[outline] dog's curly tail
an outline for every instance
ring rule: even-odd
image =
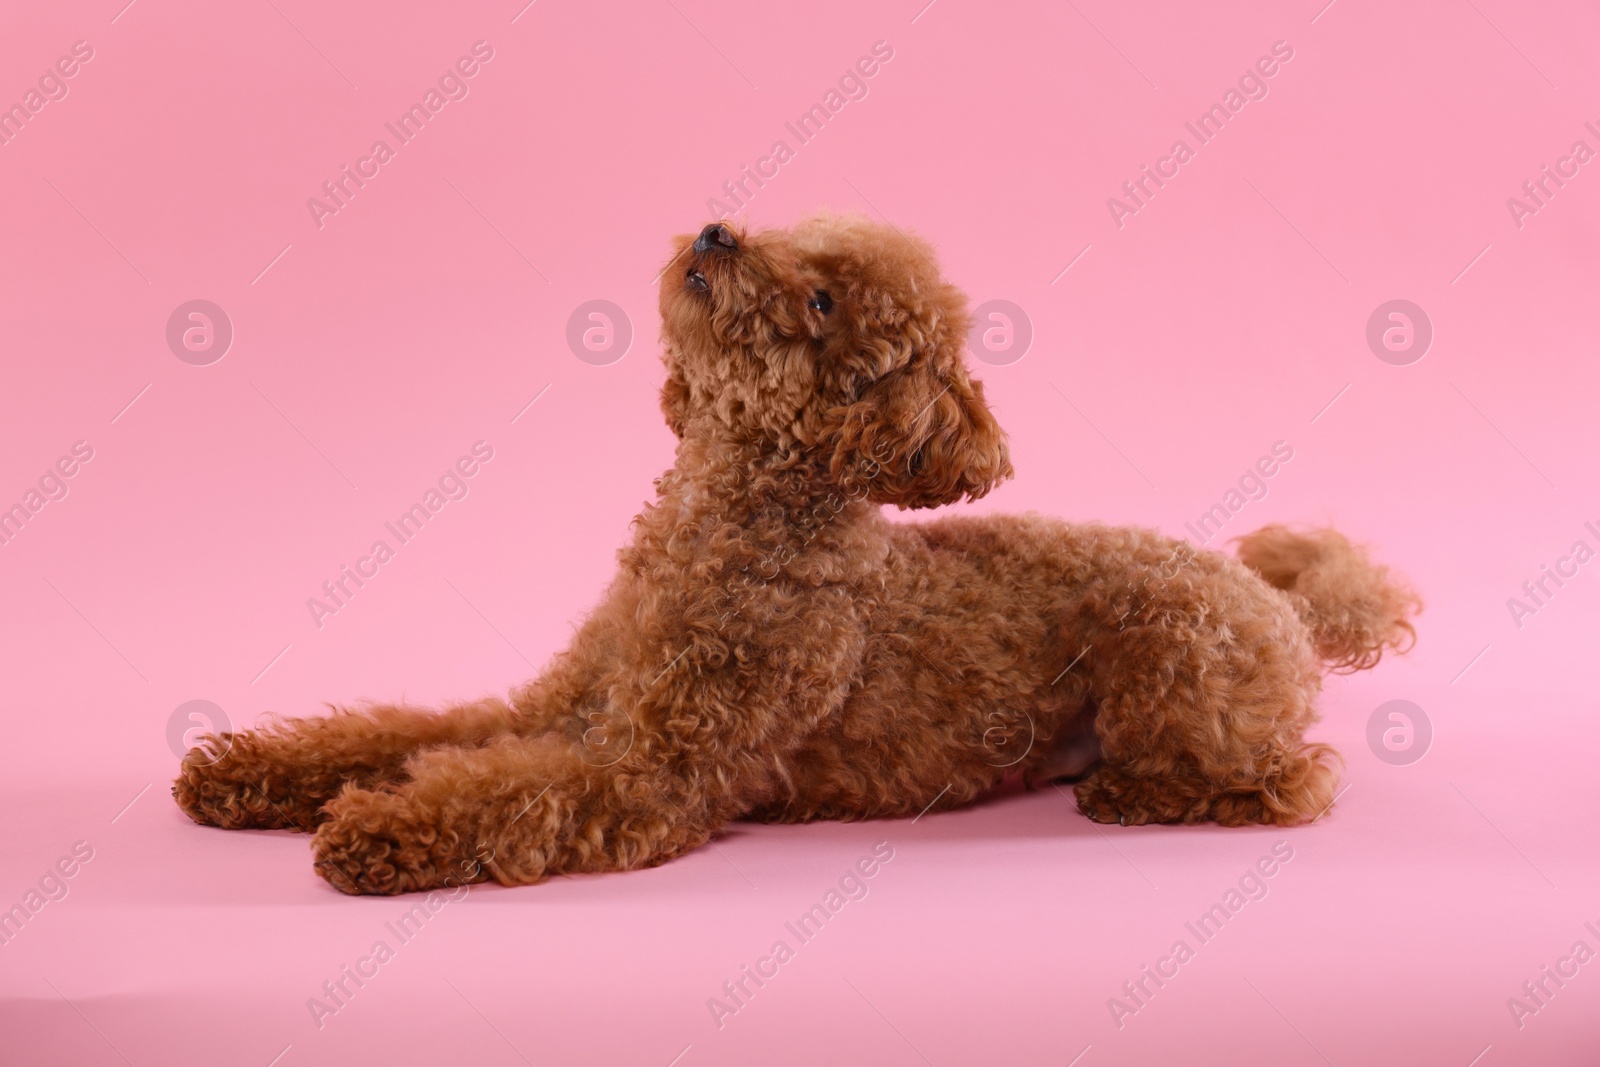
[[[1288,596],[1311,631],[1317,655],[1334,673],[1347,673],[1376,666],[1386,650],[1402,654],[1415,643],[1415,632],[1409,617],[1421,610],[1421,600],[1402,582],[1390,576],[1386,567],[1372,562],[1364,549],[1329,527],[1298,530],[1275,524],[1236,539],[1239,560]]]

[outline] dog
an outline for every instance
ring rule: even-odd
[[[922,509],[981,497],[1013,473],[1005,437],[963,361],[968,307],[922,240],[858,218],[818,217],[790,229],[749,232],[723,222],[679,238],[658,292],[666,375],[660,407],[679,443],[600,603],[539,677],[508,694],[439,711],[380,704],[210,736],[185,756],[173,795],[194,821],[222,827],[311,830],[315,870],[345,893],[391,894],[487,880],[522,886],[557,875],[652,867],[706,843],[733,819],[783,821],[909,817],[971,803],[1006,780],[1071,780],[1080,811],[1097,822],[1292,825],[1316,819],[1333,804],[1340,760],[1329,746],[1304,740],[1324,672],[1365,669],[1413,643],[1417,597],[1338,532],[1271,526],[1239,539],[1236,559],[1143,529],[1071,524],[1033,515],[950,516],[924,524],[888,521],[881,508]]]

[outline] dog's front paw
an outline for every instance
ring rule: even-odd
[[[172,792],[180,808],[198,823],[230,829],[313,829],[319,817],[320,803],[314,803],[294,787],[290,767],[276,755],[270,743],[256,731],[207,735],[199,746],[185,753]]]
[[[422,809],[401,790],[365,790],[350,785],[324,807],[325,820],[313,836],[314,866],[318,874],[340,891],[351,894],[391,895],[485,881],[488,875],[456,833],[439,825],[438,815]]]

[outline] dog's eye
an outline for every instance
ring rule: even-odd
[[[808,307],[818,311],[825,315],[832,311],[833,304],[830,294],[825,290],[817,290],[807,302]]]

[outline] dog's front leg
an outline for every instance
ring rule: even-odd
[[[707,841],[720,827],[791,787],[782,761],[843,697],[861,646],[861,629],[853,622],[852,591],[842,586],[808,590],[804,597],[784,583],[753,583],[745,596],[706,595],[698,579],[678,590],[637,583],[630,568],[614,594],[585,623],[570,649],[547,672],[512,697],[518,712],[542,728],[494,738],[480,745],[440,746],[413,753],[395,779],[372,788],[353,783],[327,803],[315,841],[317,871],[345,893],[397,893],[490,878],[509,885],[536,883],[554,874],[632,869],[660,863]]]
[[[497,737],[478,746],[440,746],[412,754],[398,779],[370,789],[351,784],[328,803],[313,843],[317,872],[343,892],[389,894],[491,879],[507,885],[533,884],[555,874],[623,870],[656,865],[708,841],[725,823],[772,799],[785,785],[780,758],[840,694],[818,674],[770,669],[770,656],[754,657],[746,667],[709,642],[683,650],[675,659],[629,655],[614,672],[558,671],[519,696],[517,702],[550,729]],[[849,632],[840,626],[827,636],[845,646]]]
[[[704,842],[728,816],[724,806],[714,803],[696,776],[631,757],[604,767],[591,762],[588,749],[558,734],[501,737],[482,747],[437,748],[417,753],[406,763],[407,780],[373,790],[350,786],[326,806],[327,817],[313,841],[316,871],[343,892],[386,894],[414,891],[492,878],[506,885],[531,884],[554,874],[630,869],[657,864]]]
[[[530,718],[503,700],[488,699],[440,710],[378,704],[356,711],[337,711],[332,716],[279,720],[261,728],[209,735],[185,756],[172,790],[179,806],[197,822],[228,828],[288,828],[309,831],[325,817],[321,807],[348,783],[370,788],[400,775],[403,764],[416,751],[431,746],[480,744],[499,734],[530,730]]]

